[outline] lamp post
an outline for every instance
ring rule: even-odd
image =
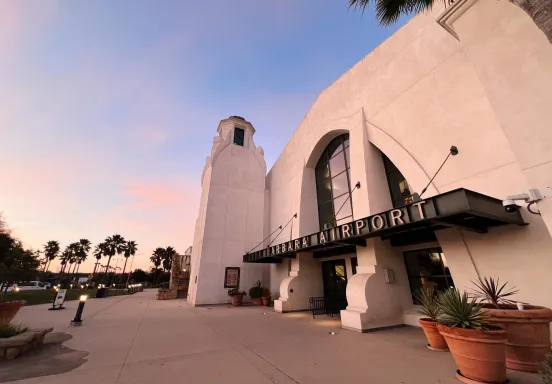
[[[79,299],[79,303],[75,317],[71,322],[72,325],[80,325],[82,322],[82,315],[84,307],[86,301],[88,296],[86,295],[81,295]]]

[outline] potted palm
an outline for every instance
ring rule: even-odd
[[[267,307],[270,306],[271,297],[270,296],[270,292],[268,288],[264,287],[263,286],[262,293],[262,304]]]
[[[254,286],[249,289],[249,295],[251,298],[252,303],[255,305],[261,305],[261,299],[263,291],[262,282],[259,280],[255,282]]]
[[[234,306],[241,306],[243,302],[243,298],[246,294],[246,292],[244,291],[240,291],[238,286],[237,288],[233,288],[228,291],[228,294],[231,298],[233,307]]]
[[[474,297],[484,302],[483,308],[489,315],[491,320],[506,331],[507,336],[506,353],[506,362],[509,369],[531,372],[537,372],[546,355],[550,350],[550,323],[552,319],[552,310],[542,307],[534,306],[510,300],[513,295],[517,294],[519,290],[507,287],[507,282],[501,285],[499,279],[484,278],[472,283],[477,287],[473,292]]]
[[[425,317],[418,320],[423,329],[429,344],[426,346],[430,349],[436,351],[449,351],[446,341],[437,329],[437,321],[440,311],[437,301],[437,291],[433,286],[428,288],[421,288],[414,293],[415,300],[420,306],[418,312]]]
[[[484,311],[481,304],[477,302],[475,298],[469,299],[467,293],[461,294],[456,288],[451,288],[438,295],[439,316],[437,328],[445,339],[458,368],[457,377],[463,383],[507,383],[506,372],[506,331],[494,325],[490,319],[488,312]]]

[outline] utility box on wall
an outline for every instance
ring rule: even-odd
[[[395,282],[395,278],[394,271],[391,269],[384,269],[384,271],[385,283],[390,284],[396,283]]]

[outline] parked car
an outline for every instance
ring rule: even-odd
[[[50,282],[42,282],[43,285],[45,289],[51,289],[52,286]]]
[[[12,287],[13,292],[14,291],[22,291],[39,290],[43,290],[47,289],[43,283],[39,281],[28,281],[26,282],[19,282]]]

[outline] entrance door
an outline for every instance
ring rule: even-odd
[[[324,291],[324,296],[327,298],[346,298],[346,289],[347,281],[345,264],[345,260],[341,260],[337,260],[327,261],[322,263]]]

